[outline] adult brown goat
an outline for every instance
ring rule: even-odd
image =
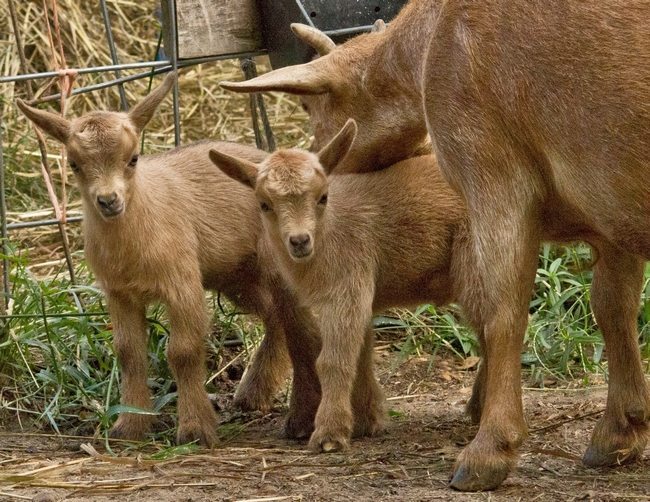
[[[412,0],[385,31],[360,36],[337,48],[322,42],[314,45],[329,52],[311,63],[277,70],[247,82],[222,84],[227,88],[246,92],[277,90],[301,94],[312,119],[317,146],[326,143],[350,116],[359,123],[359,138],[340,170],[378,169],[427,148],[429,132],[443,175],[466,199],[473,245],[474,294],[464,302],[470,322],[476,326],[484,357],[473,396],[479,398],[480,431],[458,458],[450,486],[462,490],[495,489],[506,477],[516,461],[516,451],[527,434],[521,401],[520,356],[540,240],[583,240],[597,250],[591,304],[606,342],[610,379],[606,411],[597,424],[583,462],[590,466],[611,465],[640,458],[647,442],[650,418],[650,393],[641,364],[636,323],[644,262],[650,258],[650,188],[645,180],[650,179],[650,3],[645,0],[604,0],[594,3],[557,0]],[[307,30],[296,26],[299,36]]]

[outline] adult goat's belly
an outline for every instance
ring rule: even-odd
[[[593,162],[587,165],[579,159],[570,160],[553,152],[546,152],[549,163],[549,175],[546,180],[548,190],[543,209],[543,231],[545,239],[566,241],[575,240],[584,240],[588,242],[603,240],[650,259],[650,186],[644,180],[650,179],[650,165],[646,166],[639,164],[632,166],[623,163],[604,165]]]

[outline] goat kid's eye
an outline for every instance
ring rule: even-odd
[[[321,196],[318,203],[322,205],[328,204],[327,203],[328,199],[328,195],[326,194],[325,194]]]
[[[261,202],[260,205],[261,210],[265,212],[269,212],[271,211],[271,207],[265,202]]]
[[[73,172],[73,173],[77,173],[79,172],[79,168],[76,162],[75,162],[71,160],[68,162],[69,166]]]
[[[139,157],[138,155],[133,155],[129,163],[129,166],[134,167],[135,167],[138,161]]]

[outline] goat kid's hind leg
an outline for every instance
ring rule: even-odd
[[[108,305],[113,326],[114,339],[113,344],[121,370],[121,404],[126,406],[135,407],[147,410],[151,409],[151,395],[147,384],[148,352],[147,348],[148,334],[145,310],[147,304],[130,296],[107,291]],[[139,440],[144,439],[146,433],[150,431],[153,419],[151,415],[131,413],[121,413],[119,417],[110,430],[111,437],[124,439]]]
[[[316,364],[316,368],[321,386],[322,395],[315,421],[315,429],[310,439],[309,445],[311,449],[320,452],[330,452],[348,449],[354,426],[352,404],[353,386],[355,382],[359,358],[364,345],[364,339],[372,314],[373,291],[369,288],[361,291],[350,291],[342,288],[338,291],[328,291],[328,298],[338,298],[337,304],[320,305],[315,315],[319,323],[322,341],[322,348]],[[356,283],[369,284],[371,280],[363,281],[363,275]]]
[[[206,374],[206,338],[208,326],[208,317],[205,305],[204,292],[198,277],[194,281],[186,277],[182,286],[175,289],[173,296],[167,299],[171,328],[167,353],[169,364],[177,384],[178,394],[178,419],[177,442],[182,444],[198,440],[202,445],[213,447],[217,441],[216,429],[217,417],[204,387]]]
[[[637,324],[638,306],[644,278],[644,261],[638,257],[608,246],[599,247],[599,258],[595,266],[591,297],[592,310],[604,336],[609,369],[609,388],[605,413],[596,426],[589,447],[584,456],[584,463],[589,466],[613,465],[636,460],[642,455],[648,439],[650,422],[650,392],[646,383],[639,350]]]
[[[297,298],[286,290],[282,290],[276,296],[276,301],[278,316],[286,335],[286,342],[293,367],[293,379],[289,409],[284,428],[284,434],[287,438],[298,439],[308,439],[314,430],[314,421],[321,399],[321,387],[316,368],[316,361],[321,349],[321,338],[317,323],[309,310],[299,305]]]
[[[374,369],[374,332],[370,326],[366,331],[364,345],[358,361],[357,374],[353,390],[352,402],[354,419],[353,437],[372,436],[382,430],[384,421],[384,398],[382,390],[375,376]]]
[[[234,396],[234,405],[245,411],[259,410],[265,412],[271,409],[274,395],[286,380],[287,374],[291,366],[284,330],[274,312],[277,307],[269,307],[269,312],[263,316],[265,334],[245,372]]]

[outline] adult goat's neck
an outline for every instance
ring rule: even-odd
[[[390,28],[386,31],[383,41],[378,44],[373,56],[374,63],[369,70],[378,76],[383,75],[385,85],[393,85],[401,87],[407,94],[417,93],[418,99],[421,94],[422,77],[425,58],[442,0],[411,0],[390,24]]]

